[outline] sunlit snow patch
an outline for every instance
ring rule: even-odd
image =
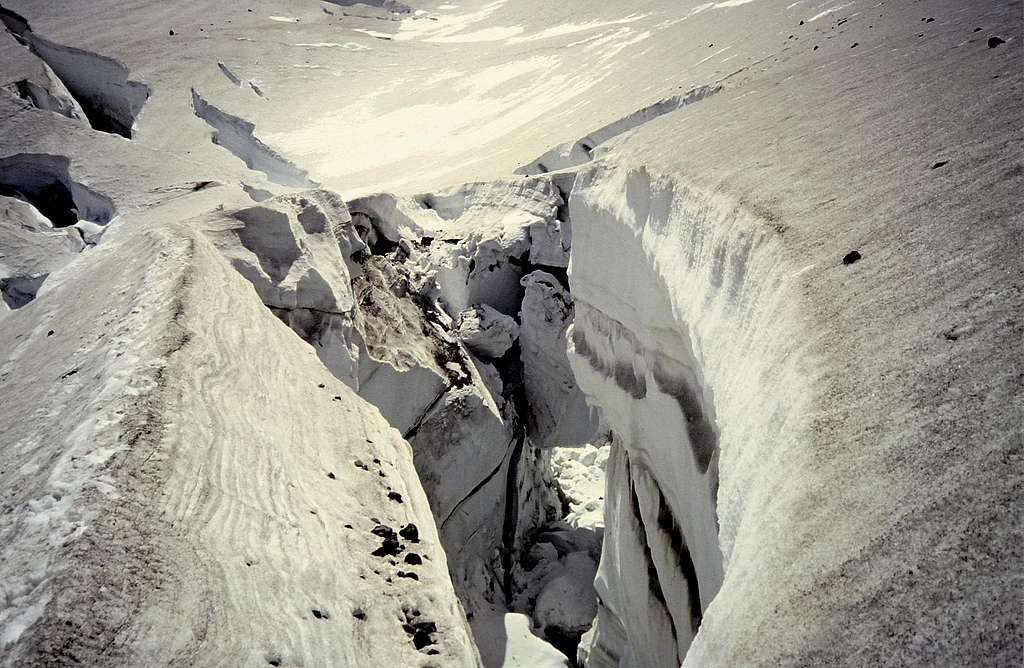
[[[809,23],[825,17],[829,15],[851,6],[854,3],[850,2],[833,6],[818,13],[805,21]]]
[[[621,19],[606,21],[595,20],[582,23],[576,23],[564,24],[548,28],[538,33],[508,39],[508,44],[516,44],[526,42],[537,41],[596,29],[609,26],[632,23],[646,18],[650,14],[642,14],[638,15],[630,15]]]
[[[361,33],[379,39],[388,40],[392,40],[395,36],[391,34],[384,33],[368,29],[353,29],[353,32]]]

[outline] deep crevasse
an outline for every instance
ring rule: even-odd
[[[664,666],[684,659],[697,629],[716,628],[714,597],[735,595],[724,577],[727,567],[741,583],[751,566],[750,554],[764,549],[757,524],[787,476],[781,462],[802,439],[800,419],[806,412],[808,381],[801,371],[802,340],[795,331],[800,321],[779,242],[780,231],[719,195],[710,195],[672,180],[654,177],[643,168],[596,166],[579,174],[568,203],[573,226],[570,283],[577,311],[568,346],[575,376],[590,401],[599,408],[616,437],[608,472],[605,543],[596,586],[601,603],[597,625],[581,649],[588,666],[614,666],[625,656],[636,666]],[[689,661],[698,666],[701,649],[698,642]]]

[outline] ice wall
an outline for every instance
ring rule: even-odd
[[[749,569],[750,519],[786,476],[772,463],[800,442],[798,429],[806,387],[800,368],[801,343],[791,329],[797,320],[789,281],[777,252],[777,232],[724,199],[649,174],[641,168],[597,166],[579,174],[568,205],[574,227],[569,279],[577,314],[569,336],[570,359],[580,387],[600,410],[616,437],[608,467],[605,540],[597,584],[601,604],[597,623],[581,650],[588,666],[657,666],[676,665],[684,659],[696,633],[716,611],[712,602],[723,588],[726,569]]]

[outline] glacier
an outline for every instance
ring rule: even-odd
[[[591,2],[260,0],[244,5],[0,0],[0,605],[0,666],[165,665],[649,668],[718,666],[1013,665],[1023,652],[1022,609],[1022,258],[1019,3],[721,2]]]

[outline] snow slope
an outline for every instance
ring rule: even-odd
[[[322,367],[314,353],[267,310],[244,280],[198,231],[186,224],[182,209],[170,208],[121,226],[97,248],[49,279],[46,289],[73,299],[48,301],[45,290],[34,305],[3,318],[5,340],[15,342],[4,365],[4,386],[10,390],[3,430],[12,467],[6,468],[7,505],[24,511],[4,515],[4,664],[25,665],[48,661],[160,663],[170,656],[197,665],[249,664],[364,665],[388,662],[406,666],[433,653],[446,663],[472,664],[477,656],[447,574],[446,563],[407,444],[374,410]],[[398,529],[412,523],[419,528],[418,543],[403,541],[406,550],[423,556],[415,580],[399,577],[393,559],[370,556],[382,539],[371,532],[378,524]],[[434,623],[422,653],[402,623]],[[382,476],[354,466],[358,459],[379,459]],[[401,491],[404,503],[388,502],[385,484]],[[36,369],[31,375],[18,370],[26,362]],[[167,619],[182,620],[169,635]]]

